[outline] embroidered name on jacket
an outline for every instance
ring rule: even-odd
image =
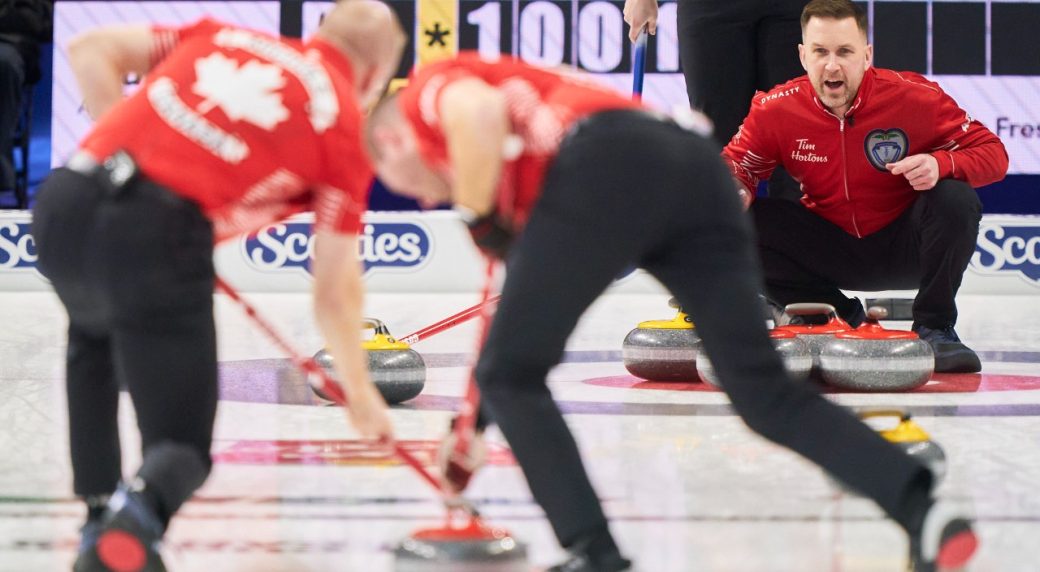
[[[829,161],[828,157],[824,155],[815,154],[816,147],[814,143],[810,143],[808,139],[796,139],[797,148],[791,152],[791,158],[796,161],[815,163],[825,163]]]

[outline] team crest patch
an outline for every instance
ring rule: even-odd
[[[864,146],[866,155],[871,164],[880,171],[886,171],[885,164],[896,162],[906,157],[908,149],[908,142],[906,134],[900,129],[894,128],[887,130],[876,129],[868,133],[865,139]]]

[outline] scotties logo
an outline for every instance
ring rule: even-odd
[[[36,268],[37,254],[34,239],[29,233],[30,227],[29,223],[0,222],[0,270],[17,269],[25,269]]]
[[[428,233],[418,225],[407,223],[369,223],[364,225],[359,238],[359,257],[363,261],[365,271],[374,268],[409,268],[421,265],[426,259],[430,250],[430,238]],[[309,272],[314,252],[314,237],[311,223],[290,222],[266,226],[244,242],[244,253],[249,264],[258,269],[267,271],[299,268]]]
[[[885,164],[896,162],[906,157],[908,150],[908,142],[906,134],[898,128],[886,130],[872,130],[865,138],[864,147],[867,158],[874,167],[880,171],[886,172]]]
[[[1040,222],[1019,225],[1013,224],[988,224],[984,222],[980,228],[975,252],[971,259],[971,268],[986,274],[1016,274],[1040,286]]]

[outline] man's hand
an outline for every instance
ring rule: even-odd
[[[373,384],[369,383],[364,385],[358,384],[352,388],[347,395],[348,402],[347,413],[348,420],[359,432],[363,438],[375,440],[389,447],[393,445],[394,439],[393,430],[386,403]]]
[[[658,4],[657,0],[625,0],[624,9],[623,8],[624,21],[630,25],[629,38],[634,44],[645,25],[649,35],[655,35],[658,15]]]
[[[441,443],[437,457],[437,464],[440,468],[443,476],[442,483],[449,493],[457,494],[462,492],[468,485],[475,472],[486,463],[486,444],[483,437],[483,432],[477,431],[472,435],[466,448],[461,450],[454,430],[450,430]]]
[[[931,154],[916,154],[893,163],[886,164],[886,168],[894,175],[903,175],[915,191],[924,191],[932,189],[937,183],[939,178],[939,168],[937,160]]]
[[[474,242],[482,252],[489,256],[501,260],[505,259],[514,240],[515,235],[506,222],[501,219],[496,209],[489,214],[466,220],[467,227]]]
[[[739,180],[734,179],[734,182],[738,196],[745,212],[749,209],[752,202],[752,195]]]

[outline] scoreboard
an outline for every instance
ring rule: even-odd
[[[593,73],[631,73],[631,61],[627,31],[622,14],[623,2],[599,0],[392,0],[390,2],[406,27],[412,29],[411,42],[415,58],[406,62],[403,68],[451,55],[461,50],[473,50],[488,58],[504,54],[517,56],[530,63],[547,66],[571,65]],[[670,1],[662,4],[660,29],[648,57],[648,72],[679,72],[679,64],[675,22],[675,3]],[[329,6],[328,2],[304,2],[303,35],[307,36],[315,30],[322,14]]]
[[[404,78],[413,66],[453,55],[459,51],[475,50],[485,57],[514,56],[533,64],[547,66],[568,65],[597,74],[603,82],[622,91],[631,90],[632,54],[622,13],[624,2],[604,0],[388,0],[406,29],[412,31],[398,78]],[[658,32],[648,46],[644,100],[663,109],[688,104],[684,81],[680,73],[675,20],[676,5],[674,1],[661,2]],[[306,37],[316,29],[330,2],[303,2],[302,36]]]
[[[870,19],[877,66],[923,73],[938,82],[962,107],[1001,137],[1010,155],[1010,174],[1040,175],[1040,42],[1034,40],[1040,25],[1040,0],[870,0],[861,3]],[[624,93],[631,90],[632,55],[622,14],[623,2],[618,0],[385,0],[396,12],[409,35],[407,50],[397,76],[403,79],[413,66],[472,49],[487,57],[510,55],[541,66],[570,65],[594,74],[603,82]],[[228,22],[275,33],[308,36],[315,31],[332,1],[270,1],[253,1],[57,2],[55,13],[55,46],[52,133],[52,164],[60,164],[72,153],[89,126],[64,55],[64,46],[72,36],[91,27],[118,22],[186,23],[206,14]],[[687,103],[685,83],[680,71],[675,0],[662,0],[657,33],[648,44],[643,99],[664,111]]]

